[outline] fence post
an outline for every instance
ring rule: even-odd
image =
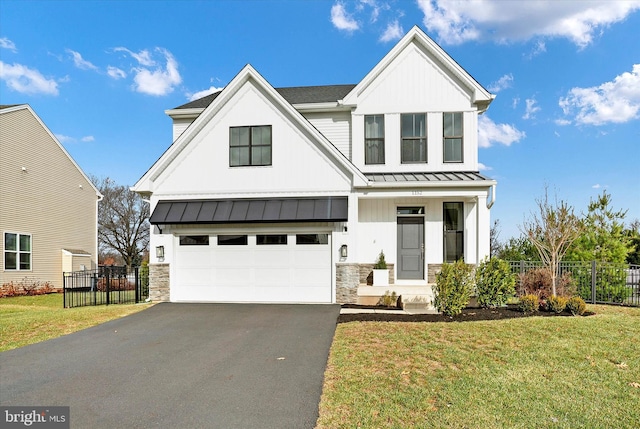
[[[139,277],[139,268],[137,265],[135,268],[134,266],[135,278],[135,303],[138,303],[139,301],[139,284],[140,286]]]
[[[111,271],[110,267],[105,267],[105,276],[106,284],[105,288],[106,298],[106,305],[110,305],[110,285],[111,279],[110,277]]]
[[[597,275],[596,262],[594,259],[591,264],[591,292],[592,304],[596,304],[596,285]]]

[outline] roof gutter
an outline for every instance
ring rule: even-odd
[[[487,204],[487,209],[491,209],[494,204],[496,200],[496,184],[495,182],[491,185],[490,194],[490,202],[488,199]]]

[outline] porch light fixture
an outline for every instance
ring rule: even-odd
[[[156,258],[161,261],[164,259],[164,246],[157,246],[156,249]]]
[[[343,244],[340,248],[340,257],[345,258],[347,258],[348,254],[348,249],[346,244]]]

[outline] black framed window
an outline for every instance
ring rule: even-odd
[[[180,246],[196,246],[209,245],[209,235],[190,235],[188,236],[179,236],[179,242]]]
[[[248,239],[247,235],[218,235],[218,245],[248,245]]]
[[[256,237],[256,241],[257,245],[287,245],[287,234],[268,234],[260,235],[259,233]]]
[[[454,262],[464,257],[464,215],[463,211],[464,205],[462,202],[444,202],[443,207],[444,237],[444,258],[445,262]]]
[[[426,114],[423,113],[419,114],[401,114],[401,163],[427,163],[427,135],[426,131],[427,121]]]
[[[365,115],[365,164],[385,164],[385,156],[384,119],[384,115]]]
[[[296,234],[296,245],[311,245],[328,244],[328,234]]]
[[[463,112],[447,112],[443,114],[443,134],[444,156],[444,162],[463,162]]]
[[[23,270],[28,271],[32,269],[32,236],[29,234],[11,233],[7,232],[4,235],[4,270]]]
[[[254,126],[230,127],[230,148],[229,152],[230,160],[230,166],[267,166],[272,164],[272,129],[270,125],[268,126]]]

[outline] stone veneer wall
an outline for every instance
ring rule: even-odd
[[[435,283],[436,281],[436,274],[441,271],[442,267],[443,264],[428,264],[428,268],[427,279],[428,283]]]
[[[360,273],[359,272],[359,265],[354,263],[336,263],[336,302],[340,304],[351,303],[357,303],[358,296],[357,295],[357,291],[359,284]]]
[[[169,302],[170,298],[169,292],[170,290],[170,264],[167,263],[149,264],[149,297],[152,302]]]

